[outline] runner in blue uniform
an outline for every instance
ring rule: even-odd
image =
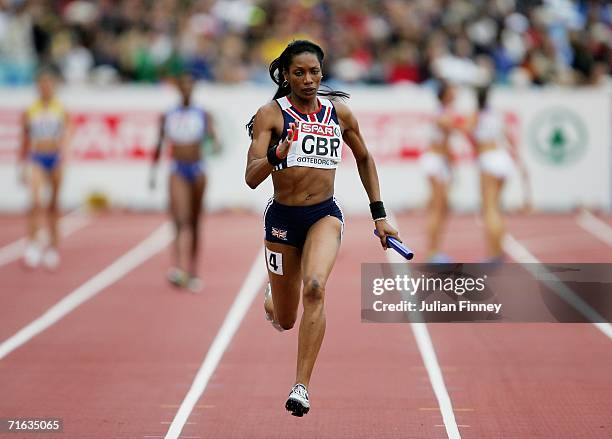
[[[157,164],[163,144],[167,143],[171,149],[172,162],[169,180],[169,210],[176,228],[175,247],[175,265],[168,272],[168,280],[174,285],[187,288],[194,292],[198,292],[202,285],[197,273],[200,233],[200,220],[204,195],[207,182],[205,166],[202,159],[202,145],[207,137],[211,139],[216,153],[220,149],[212,118],[210,114],[192,103],[192,95],[194,80],[190,74],[182,74],[177,81],[177,86],[181,96],[181,105],[167,112],[162,119],[159,140],[153,158],[153,168]],[[155,172],[152,171],[151,187],[155,187]]]

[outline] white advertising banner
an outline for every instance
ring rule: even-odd
[[[491,102],[493,107],[502,112],[529,172],[535,208],[550,210],[566,210],[581,206],[610,209],[611,98],[609,92],[598,90],[532,90],[518,91],[501,89],[493,92]],[[150,157],[158,138],[160,114],[178,104],[178,96],[170,86],[148,87],[125,86],[108,88],[73,88],[60,90],[60,97],[69,111],[73,129],[61,201],[66,208],[81,204],[91,192],[104,192],[116,206],[159,209],[165,207],[167,166],[161,166],[158,177],[160,183],[154,191],[148,187]],[[380,88],[361,88],[350,90],[352,97],[348,103],[356,115],[369,149],[376,160],[385,204],[395,210],[424,206],[428,195],[427,182],[419,167],[418,158],[427,147],[432,117],[436,109],[435,95],[428,90],[415,87],[401,86]],[[244,171],[249,140],[244,126],[259,107],[270,99],[274,89],[248,86],[218,86],[202,85],[197,88],[195,102],[210,111],[214,117],[224,148],[220,155],[207,158],[209,181],[206,204],[212,210],[242,208],[261,211],[273,191],[268,180],[253,192],[244,182]],[[0,199],[0,211],[22,210],[27,204],[27,190],[18,183],[16,165],[21,133],[20,120],[22,112],[35,97],[32,89],[4,90],[0,91],[0,183],[3,189]],[[453,134],[451,141],[455,158],[451,194],[452,205],[459,210],[477,210],[479,203],[478,173],[469,141],[461,134]],[[336,195],[348,212],[368,212],[368,201],[359,179],[352,155],[345,146],[342,163],[337,172]],[[505,206],[516,207],[522,203],[524,189],[518,173],[510,177],[504,196]],[[456,104],[458,117],[465,117],[473,108],[473,95],[468,91],[462,91]]]

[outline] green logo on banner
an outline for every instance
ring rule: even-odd
[[[536,116],[529,127],[529,143],[531,148],[535,153],[537,157],[548,163],[556,165],[565,165],[576,161],[585,153],[587,146],[587,133],[585,125],[578,115],[569,109],[558,108],[544,110]]]

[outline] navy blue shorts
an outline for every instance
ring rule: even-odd
[[[264,214],[265,234],[266,241],[290,245],[301,249],[305,242],[307,233],[312,225],[322,218],[329,216],[337,217],[344,225],[344,220],[342,212],[334,197],[317,204],[306,206],[289,206],[281,204],[273,200],[270,200]]]
[[[171,172],[179,175],[189,183],[194,183],[198,177],[204,173],[203,166],[200,161],[192,162],[186,162],[174,160],[171,168]]]
[[[40,166],[47,172],[51,172],[55,169],[59,162],[60,156],[59,152],[31,152],[30,158],[33,162],[38,164]]]

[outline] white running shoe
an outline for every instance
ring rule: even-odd
[[[191,277],[190,277],[187,283],[186,288],[193,293],[199,293],[202,291],[203,287],[203,283],[201,279],[195,276]]]
[[[167,280],[174,286],[182,288],[186,286],[189,281],[189,277],[188,277],[187,273],[176,267],[173,267],[168,270],[167,275]]]
[[[301,417],[309,412],[310,406],[307,388],[303,384],[299,383],[293,386],[290,393],[287,401],[284,407],[294,416]]]
[[[42,257],[42,253],[39,247],[36,243],[30,243],[25,250],[23,259],[26,266],[30,268],[36,268],[40,264]]]
[[[266,320],[270,322],[273,327],[279,332],[283,332],[284,330],[280,324],[274,320],[273,316],[269,313],[268,312],[265,307],[265,302],[269,299],[270,299],[272,295],[271,290],[271,286],[269,282],[264,292],[264,308],[265,316]]]
[[[44,267],[50,270],[56,270],[59,265],[60,259],[59,254],[55,248],[48,248],[43,255],[42,260]]]

